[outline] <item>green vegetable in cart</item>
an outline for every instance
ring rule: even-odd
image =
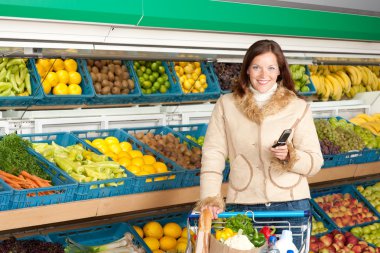
[[[259,232],[258,232],[256,228],[254,228],[254,230],[253,239],[251,241],[256,248],[263,246],[265,244],[266,240],[265,235]]]
[[[238,229],[243,229],[243,234],[247,236],[251,242],[256,247],[260,247],[266,242],[266,238],[265,237],[262,233],[258,232],[256,228],[254,228],[253,224],[253,220],[247,216],[245,215],[239,214],[235,216],[228,219],[227,219],[225,227],[230,228],[236,232],[240,230]]]

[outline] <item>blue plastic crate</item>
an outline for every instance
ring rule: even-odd
[[[303,92],[299,91],[298,93],[302,96],[310,96],[316,94],[316,89],[310,77],[311,75],[310,71],[307,65],[304,65],[304,66],[306,70],[305,69],[305,74],[309,76],[309,79],[310,83],[305,86],[309,87],[309,91],[307,92]]]
[[[113,136],[122,141],[126,141],[132,144],[132,148],[139,150],[144,154],[153,154],[157,161],[165,163],[169,171],[164,173],[160,173],[148,175],[135,175],[133,179],[134,181],[133,188],[131,189],[131,193],[137,193],[178,188],[182,187],[182,182],[184,175],[184,170],[168,159],[153,150],[149,148],[144,144],[136,140],[136,139],[125,132],[117,129],[111,129],[109,130],[81,131],[76,131],[72,132],[84,143],[84,139],[87,139],[91,141],[96,138],[104,138],[109,136]],[[133,173],[126,170],[131,174]]]
[[[344,185],[342,186],[332,187],[320,189],[315,189],[311,191],[311,194],[312,198],[310,201],[313,206],[317,211],[320,214],[330,223],[333,224],[338,227],[331,217],[329,217],[317,203],[314,198],[325,196],[331,194],[336,194],[340,193],[343,194],[347,193],[351,195],[351,197],[355,198],[356,199],[361,203],[363,203],[363,208],[365,207],[376,216],[376,211],[372,206],[368,205],[361,195],[359,195],[352,185]],[[345,226],[343,227],[349,229],[351,228],[358,225],[359,224],[356,224],[352,226]],[[372,221],[370,222],[360,223],[360,225],[364,225],[372,223]]]
[[[97,198],[116,196],[131,193],[133,186],[134,178],[133,174],[125,170],[124,171],[127,175],[127,177],[110,179],[104,180],[100,180],[92,182],[78,182],[73,179],[72,180],[77,183],[78,186],[75,195],[74,200],[81,200]],[[93,152],[100,155],[100,152],[96,149],[84,142],[75,137],[77,136],[68,133],[60,132],[59,133],[31,134],[21,135],[21,137],[27,139],[33,143],[39,142],[40,143],[47,143],[51,144],[53,141],[58,145],[66,147],[72,145],[78,144],[82,144],[84,148]],[[59,168],[55,164],[48,161],[40,154],[33,150],[36,156],[52,165],[57,171],[56,173],[61,176],[72,178],[63,170]],[[115,186],[106,186],[107,183],[122,183],[121,185]]]
[[[29,149],[30,154],[34,155],[38,164],[51,178],[53,186],[49,187],[38,188],[18,190],[13,190],[13,197],[9,205],[9,209],[14,209],[48,205],[52,204],[56,204],[68,202],[74,200],[74,195],[76,191],[77,187],[77,183],[67,175],[63,175],[59,173],[58,169],[41,156],[37,154],[33,149]]]
[[[206,74],[206,81],[208,85],[208,86],[203,93],[185,93],[182,91],[183,94],[181,98],[181,101],[197,101],[212,100],[217,99],[220,95],[220,88],[218,82],[218,80],[214,73],[212,68],[205,63],[201,61],[201,66],[202,74]],[[174,62],[168,62],[169,69],[170,75],[170,79],[173,79],[181,89],[182,90],[180,83],[179,78],[175,71],[174,66]]]
[[[79,84],[82,90],[82,95],[53,95],[51,90],[51,94],[46,94],[42,90],[42,99],[36,101],[36,105],[76,105],[85,104],[90,98],[94,97],[95,92],[92,84],[91,83],[91,77],[85,74],[86,68],[81,68],[80,60],[76,60],[78,67],[77,72],[79,72],[81,76],[82,80]],[[40,85],[44,77],[40,77],[37,73],[37,80]],[[34,69],[37,72],[34,59],[30,59]]]
[[[0,211],[7,210],[9,209],[9,204],[13,195],[13,189],[1,179],[0,180]]]
[[[178,138],[180,143],[185,143],[189,149],[196,148],[201,149],[201,146],[180,134],[172,130],[168,127],[164,126],[154,126],[150,127],[130,128],[121,129],[124,131],[132,135],[140,132],[147,133],[151,133],[155,135],[158,134],[162,135],[173,134],[174,137]],[[182,183],[182,187],[186,187],[195,186],[200,184],[200,168],[191,169],[185,168],[179,165],[174,160],[169,160],[174,164],[179,167],[184,171],[184,178]],[[153,152],[160,152],[155,150],[148,146],[146,147]],[[144,145],[142,141],[135,140]],[[168,159],[170,158],[165,158]]]
[[[354,162],[355,164],[359,164],[366,163],[375,162],[380,160],[380,149],[370,149],[364,148],[366,149],[362,150],[362,155],[357,157]]]
[[[326,168],[335,167],[347,165],[352,164],[354,164],[357,159],[357,157],[361,157],[362,155],[362,151],[350,151],[350,152],[333,155],[323,155],[324,160],[324,164],[321,169]]]
[[[43,97],[43,92],[42,88],[38,79],[38,74],[35,69],[32,62],[34,61],[33,59],[29,59],[26,64],[30,75],[30,79],[32,94],[29,96],[0,96],[0,107],[16,107],[18,106],[23,107],[30,106],[34,104]]]
[[[168,76],[168,80],[170,84],[170,88],[168,89],[166,93],[161,93],[159,92],[151,94],[146,94],[142,93],[142,89],[141,92],[141,97],[135,102],[144,103],[148,103],[169,102],[180,102],[181,97],[183,93],[182,92],[181,88],[178,83],[177,83],[171,78],[170,73],[167,62],[162,61],[162,65],[165,69],[165,71]],[[129,68],[132,72],[132,73],[134,80],[136,80],[135,84],[141,89],[141,86],[139,82],[138,81],[138,77],[136,72],[134,69],[133,65],[134,61],[127,61],[131,68]]]
[[[358,195],[360,195],[365,203],[366,204],[369,206],[373,207],[373,209],[375,213],[378,217],[380,217],[380,213],[376,208],[376,207],[372,205],[366,197],[361,193],[360,194],[359,190],[356,188],[360,185],[364,187],[365,188],[369,186],[372,186],[377,183],[380,182],[379,178],[378,180],[374,180],[365,182],[356,182],[354,185],[354,189]]]
[[[168,125],[167,127],[171,128],[172,130],[181,134],[186,137],[186,135],[189,135],[198,139],[201,136],[205,136],[206,134],[207,129],[208,125],[203,123],[199,124],[193,124],[173,125]]]
[[[53,242],[59,243],[66,247],[67,245],[66,239],[69,238],[75,242],[82,245],[91,246],[97,246],[109,243],[123,238],[125,233],[129,232],[134,236],[133,243],[134,245],[143,247],[147,252],[148,248],[141,238],[137,235],[133,229],[125,223],[113,223],[113,224],[98,226],[58,232],[48,234],[48,238]]]
[[[335,229],[337,229],[337,228],[334,223],[331,223],[327,220],[320,214],[318,212],[313,205],[311,205],[312,209],[312,215],[317,222],[322,222],[325,228],[327,228],[327,231],[322,233],[315,234],[311,234],[318,237],[320,237],[331,232]]]
[[[112,95],[106,95],[98,94],[95,90],[94,97],[88,100],[88,104],[135,104],[137,99],[138,100],[141,96],[141,90],[136,79],[134,77],[130,64],[126,61],[122,61],[122,64],[126,66],[130,75],[130,79],[131,79],[135,82],[135,87],[132,92],[128,94]],[[80,60],[79,59],[80,65],[78,67],[82,68],[83,73],[85,73],[86,77],[94,88],[94,84],[90,74],[87,69],[87,61],[84,59]]]

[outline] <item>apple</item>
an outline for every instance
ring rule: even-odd
[[[360,245],[356,245],[352,248],[352,252],[353,251],[356,253],[361,253],[362,251],[362,249]]]
[[[330,253],[336,253],[336,249],[331,245],[327,247],[327,248],[329,252]]]
[[[318,252],[319,250],[319,244],[315,242],[311,242],[313,243],[310,243],[310,249],[315,252]]]
[[[319,239],[315,236],[310,236],[310,242],[313,243],[317,242],[318,240]]]
[[[347,248],[352,249],[354,246],[354,244],[350,243],[349,242],[346,246]]]
[[[338,234],[335,234],[334,238],[334,242],[340,242],[338,241],[345,243],[346,241],[346,240],[345,236],[341,233],[336,233]]]
[[[376,250],[371,246],[367,246],[364,250],[364,251],[368,251],[372,253],[376,253]]]
[[[359,244],[363,251],[367,246],[368,248],[368,243],[364,241],[359,241],[357,244],[358,246]]]
[[[327,248],[323,248],[319,250],[318,253],[329,253],[329,250]]]
[[[353,235],[349,235],[351,236],[346,237],[346,242],[349,244],[356,245],[358,243],[358,239]]]
[[[330,246],[332,243],[332,238],[329,236],[325,235],[321,237],[320,239],[321,243],[322,241],[326,247]]]
[[[339,243],[334,242],[332,245],[335,249],[337,251],[342,248],[337,244]]]

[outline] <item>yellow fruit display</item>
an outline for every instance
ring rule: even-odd
[[[182,89],[185,94],[190,93],[203,93],[207,89],[208,85],[206,81],[206,75],[202,73],[201,66],[200,62],[175,62],[174,67],[174,69],[179,79]]]
[[[153,165],[154,168],[156,169],[157,173],[163,173],[168,172],[168,170],[166,164],[161,162],[155,162]]]
[[[175,238],[168,236],[164,236],[159,240],[160,248],[161,250],[166,251],[171,250],[176,248],[177,242]]]
[[[160,239],[163,235],[163,229],[160,223],[153,221],[151,221],[144,225],[143,230],[145,236],[150,237],[157,238],[155,239]]]
[[[160,248],[160,244],[158,240],[159,239],[157,239],[153,237],[146,237],[143,239],[145,243],[146,243],[150,250],[155,251],[153,250],[158,250]]]
[[[77,84],[79,85],[81,81],[81,76],[78,72],[74,71],[70,71],[69,74],[69,84]]]
[[[169,236],[177,239],[177,238],[181,237],[182,231],[181,227],[176,223],[172,222],[165,224],[165,226],[163,228],[164,234],[165,236]]]
[[[156,161],[156,160],[153,156],[149,155],[144,155],[143,158],[145,164],[153,165]]]
[[[142,238],[144,237],[144,234],[142,228],[138,226],[134,225],[133,227],[136,231],[138,235]]]
[[[71,59],[66,59],[64,62],[64,66],[67,71],[73,71],[73,72],[77,71],[77,64],[75,60]]]
[[[53,94],[56,95],[65,95],[69,94],[69,90],[67,85],[62,83],[60,83],[55,86],[54,86],[53,90]]]
[[[44,79],[50,83],[52,87],[56,87],[54,86],[58,85],[59,81],[57,74],[54,72],[48,72],[46,78]]]
[[[82,94],[82,89],[79,85],[75,84],[70,84],[68,87],[68,94],[71,95],[78,95]]]
[[[128,152],[132,150],[132,144],[128,142],[127,142],[123,141],[125,142],[120,142],[120,146],[122,150],[123,151]]]
[[[65,68],[64,63],[62,59],[53,59],[55,60],[51,59],[54,60],[50,63],[53,64],[53,69],[56,73],[57,72],[64,69]]]
[[[63,69],[56,72],[56,73],[60,83],[63,83],[68,84],[69,80],[69,75],[67,71]]]

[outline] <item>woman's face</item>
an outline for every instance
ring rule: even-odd
[[[250,81],[253,88],[261,93],[264,93],[271,89],[276,82],[277,78],[280,73],[279,68],[275,54],[268,52],[263,54],[256,56],[252,61],[248,68],[247,73],[249,76]]]

